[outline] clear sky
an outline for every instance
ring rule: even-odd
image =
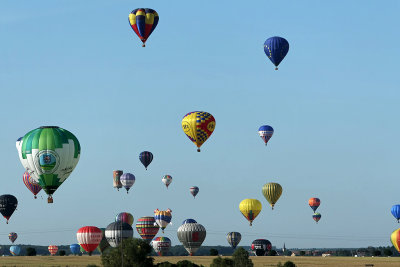
[[[76,244],[76,231],[87,224],[105,228],[121,210],[129,212],[136,218],[153,215],[155,209],[172,209],[173,218],[165,233],[177,245],[176,230],[185,218],[194,218],[208,230],[204,245],[227,245],[226,233],[232,231],[242,232],[242,245],[249,245],[255,238],[266,238],[279,248],[285,242],[287,247],[350,247],[390,245],[389,236],[399,226],[390,213],[391,205],[400,203],[399,190],[399,81],[398,26],[400,22],[399,1],[250,1],[145,1],[1,1],[0,16],[0,100],[1,194],[14,194],[20,202],[8,226],[2,218],[0,228],[0,244],[9,244],[7,234],[13,230],[19,234],[16,244]],[[22,182],[23,168],[18,159],[14,141],[29,131],[43,125],[57,125],[74,133],[82,144],[81,159],[73,173],[54,195],[54,203],[48,205],[44,193],[36,201]],[[181,129],[181,119],[186,113],[196,110],[207,111],[216,118],[216,129],[199,154]],[[138,7],[154,8],[159,14],[161,20],[144,48],[128,24],[128,13]],[[275,35],[284,37],[290,42],[290,50],[277,72],[262,50],[265,39]],[[239,202],[246,198],[258,198],[263,204],[263,209],[251,228],[238,209]],[[112,172],[116,168],[136,175],[136,182],[129,194],[112,188]],[[283,188],[283,194],[272,212],[261,192],[262,185],[268,182],[279,182]],[[256,132],[263,123],[273,126],[276,132],[266,148]],[[308,202],[309,197],[320,197],[322,220],[315,225]],[[155,157],[147,172],[137,157],[142,150],[152,151]],[[166,173],[174,179],[168,190],[160,180]],[[200,191],[195,200],[188,192],[191,185],[199,185]]]

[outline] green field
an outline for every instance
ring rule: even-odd
[[[315,266],[332,267],[357,267],[363,267],[367,264],[374,264],[374,267],[400,267],[400,257],[389,258],[387,257],[367,257],[363,258],[341,257],[286,257],[276,256],[274,257],[251,257],[255,267],[270,267],[275,266],[279,262],[283,263],[288,260],[293,261],[298,267],[311,267]],[[89,264],[94,264],[101,266],[100,256],[46,256],[34,256],[32,257],[23,256],[19,257],[0,257],[0,267],[4,266],[27,267],[37,267],[41,266],[46,267],[54,266],[65,267],[85,267]],[[154,257],[156,262],[168,261],[174,263],[178,261],[186,259],[208,267],[214,257],[210,256],[177,257],[171,256],[173,257]]]

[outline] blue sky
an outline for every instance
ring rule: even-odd
[[[399,20],[399,1],[328,1],[255,1],[249,6],[240,1],[52,1],[2,1],[0,12],[0,87],[2,92],[0,117],[3,129],[0,134],[2,173],[1,194],[15,194],[20,204],[7,226],[2,219],[0,243],[7,244],[9,231],[19,233],[17,244],[76,244],[76,231],[87,224],[105,228],[121,210],[129,212],[136,218],[152,215],[155,209],[173,209],[173,219],[165,234],[177,245],[176,230],[185,218],[194,218],[208,229],[205,245],[226,245],[226,232],[237,231],[242,233],[242,245],[249,245],[255,238],[266,238],[280,248],[285,241],[287,247],[350,247],[388,245],[391,232],[399,227],[390,213],[391,206],[400,202],[398,192],[399,126],[397,122],[399,113],[398,30]],[[82,152],[77,168],[54,195],[54,205],[47,204],[44,196],[35,201],[22,182],[23,169],[15,148],[15,140],[30,130],[43,125],[58,125],[74,133],[81,142]],[[209,112],[216,118],[216,130],[199,153],[182,131],[180,123],[185,114],[196,109]],[[144,48],[128,24],[128,13],[137,7],[151,7],[159,12],[160,22]],[[289,53],[276,72],[263,51],[264,40],[275,35],[285,37],[290,43]],[[263,209],[251,228],[238,209],[239,202],[246,198],[256,198],[263,202]],[[129,194],[115,191],[112,186],[112,172],[116,168],[136,175],[136,182]],[[279,182],[284,190],[273,212],[261,193],[262,185],[268,182]],[[322,220],[316,226],[307,202],[310,197],[320,197]],[[273,126],[276,132],[266,148],[256,132],[263,123]],[[142,150],[152,151],[155,157],[147,172],[137,157]],[[167,173],[175,179],[167,190],[160,180]],[[194,201],[189,191],[191,185],[199,186],[200,192]]]

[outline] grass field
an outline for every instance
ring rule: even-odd
[[[328,257],[324,258],[320,257],[286,257],[276,256],[274,257],[251,257],[255,267],[273,267],[279,262],[283,263],[289,260],[293,261],[298,267],[312,267],[316,266],[329,267],[365,267],[366,264],[374,264],[374,267],[400,267],[400,257],[391,258],[383,257],[377,257],[373,258],[369,257],[362,258],[342,257]],[[9,267],[13,266],[18,267],[40,267],[38,266],[48,267],[52,266],[56,267],[85,267],[89,264],[94,264],[101,266],[100,256],[62,256],[38,256],[32,257],[23,256],[19,257],[0,257],[0,267],[5,266]],[[195,256],[191,257],[155,257],[155,263],[164,261],[168,261],[172,263],[186,259],[208,267],[214,257],[210,256]]]

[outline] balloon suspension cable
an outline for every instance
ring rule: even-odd
[[[48,199],[48,203],[53,203],[53,200],[52,195],[49,195],[47,201]]]

